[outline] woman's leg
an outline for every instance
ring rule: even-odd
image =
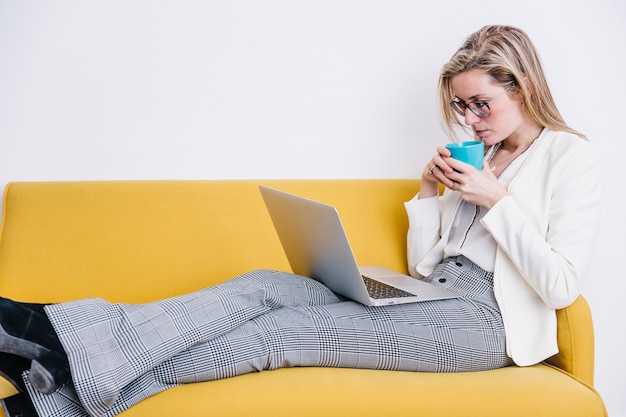
[[[447,287],[464,295],[458,299],[371,308],[352,302],[343,302],[324,305],[285,307],[258,316],[229,332],[209,341],[196,345],[145,373],[122,389],[106,415],[112,416],[150,396],[178,384],[220,379],[257,371],[296,366],[343,367],[413,371],[442,372],[477,371],[510,365],[512,361],[506,356],[504,328],[488,279],[483,283],[471,269],[469,273],[453,265],[441,274]],[[68,393],[62,400],[67,404]],[[77,400],[75,406],[81,408]]]
[[[104,413],[118,398],[122,389],[162,363],[197,344],[216,338],[267,312],[284,307],[326,304],[341,301],[330,290],[316,281],[296,275],[272,271],[253,271],[219,285],[181,296],[146,304],[111,304],[99,299],[91,299],[48,306],[47,312],[68,355],[72,373],[73,384],[83,405],[96,416]]]

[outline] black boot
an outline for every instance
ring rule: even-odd
[[[51,304],[33,303],[26,303],[20,302],[20,304],[37,313],[47,318],[47,314],[45,312],[44,308]]]
[[[27,393],[20,393],[0,400],[2,408],[6,417],[39,417],[30,398]]]
[[[51,350],[49,353],[33,360],[31,366],[28,378],[30,385],[36,390],[44,394],[51,394],[71,379],[71,376],[68,359],[65,353],[61,354]]]
[[[67,356],[53,327],[47,317],[28,307],[19,303],[0,297],[0,352],[16,355],[33,361],[29,380],[35,389],[39,390],[43,393],[49,394],[68,381],[70,377],[69,365]]]
[[[23,372],[31,367],[31,361],[21,357],[6,353],[0,353],[0,375],[13,385],[14,388],[20,392],[25,392],[25,385],[22,376]]]
[[[8,299],[0,297],[0,352],[8,353],[23,357],[27,359],[36,359],[51,350],[63,350],[60,342],[50,322],[47,318],[23,305]]]
[[[22,373],[31,367],[31,361],[22,357],[6,353],[0,352],[0,376],[2,377],[12,384],[15,389],[20,392],[25,392],[25,385],[22,377]],[[47,304],[27,303],[23,303],[23,305],[41,315],[45,317],[46,315],[44,308]]]

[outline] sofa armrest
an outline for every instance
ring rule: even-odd
[[[580,296],[574,303],[565,309],[557,310],[558,334],[558,339],[559,353],[545,360],[550,364],[555,366],[563,370],[589,385],[593,386],[594,378],[594,332],[590,307],[584,297]]]

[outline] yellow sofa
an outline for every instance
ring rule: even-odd
[[[196,290],[253,269],[264,268],[290,270],[257,187],[263,184],[333,204],[338,210],[360,264],[378,264],[406,271],[406,219],[403,204],[419,190],[419,182],[408,180],[274,180],[268,181],[222,180],[208,181],[21,182],[6,185],[0,251],[0,295],[24,301],[56,302],[98,295],[111,301],[144,302]],[[123,417],[178,415],[189,417],[220,416],[426,416],[535,417],[544,416],[591,417],[607,415],[602,399],[593,387],[594,339],[589,307],[581,296],[571,307],[558,312],[560,353],[545,363],[525,368],[513,367],[486,372],[451,374],[435,374],[348,369],[294,368],[250,374],[223,380],[179,386],[155,396],[122,413]],[[0,394],[7,397],[15,391],[6,381],[1,381]]]

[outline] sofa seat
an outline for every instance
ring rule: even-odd
[[[317,417],[322,416],[466,416],[499,417],[558,416],[584,417],[605,415],[604,405],[596,390],[546,363],[524,368],[514,367],[477,373],[439,374],[434,373],[416,374],[408,372],[378,371],[355,369],[290,368],[245,375],[228,379],[176,387],[158,395],[123,413],[124,417],[180,415],[180,404],[194,403],[194,412],[202,410],[198,415],[227,417],[234,416],[272,417],[279,416]]]

